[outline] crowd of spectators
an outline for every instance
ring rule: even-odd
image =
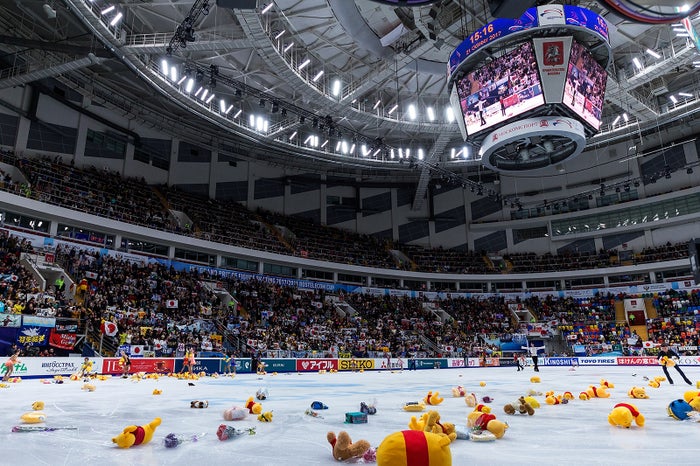
[[[34,252],[30,244],[4,232],[0,237],[0,306],[6,313],[46,315],[76,319],[97,344],[96,337],[105,320],[118,323],[119,333],[114,337],[103,337],[113,350],[120,344],[142,345],[160,356],[181,356],[187,347],[202,351],[232,351],[239,356],[330,356],[381,357],[444,356],[471,357],[499,351],[497,341],[509,341],[517,334],[531,334],[533,323],[550,323],[560,331],[563,343],[585,345],[591,354],[619,345],[625,352],[643,352],[641,337],[625,323],[617,320],[614,305],[627,296],[606,294],[590,298],[530,297],[512,304],[501,297],[454,297],[430,302],[425,296],[415,297],[363,294],[331,295],[321,290],[307,291],[259,280],[243,281],[232,279],[220,283],[235,299],[225,303],[208,285],[216,280],[204,273],[179,271],[156,262],[141,262],[92,253],[78,247],[58,246],[55,252],[56,260],[75,281],[75,288],[42,290],[30,273],[20,263],[21,254]],[[696,290],[691,293],[673,291],[652,298],[658,317],[647,320],[649,341],[686,347],[699,345],[694,316],[700,312],[700,296]],[[530,323],[519,320],[509,307],[516,303],[532,315]],[[335,302],[347,304],[341,310]],[[39,349],[49,355],[49,347]]]
[[[237,202],[216,200],[165,186],[148,186],[144,179],[123,178],[118,173],[93,167],[82,169],[63,163],[60,158],[23,158],[3,150],[0,157],[6,163],[15,165],[27,178],[28,183],[17,182],[5,173],[0,188],[51,204],[130,223],[227,244],[288,255],[346,264],[394,269],[407,268],[428,272],[491,274],[591,269],[618,265],[615,251],[601,251],[597,253],[566,252],[558,254],[513,253],[503,256],[512,266],[504,269],[490,265],[485,252],[448,250],[385,242],[374,237],[320,225],[305,218],[285,216],[264,211],[253,212]],[[687,257],[687,246],[683,243],[644,249],[634,257],[636,263],[667,260]],[[193,223],[184,222],[173,211],[183,212]],[[410,259],[408,264],[400,259],[401,253]],[[400,254],[391,254],[396,249]]]

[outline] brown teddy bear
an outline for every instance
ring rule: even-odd
[[[365,440],[359,440],[353,443],[348,433],[344,431],[340,431],[337,436],[334,432],[327,432],[327,439],[333,449],[333,457],[338,461],[345,461],[349,459],[362,457],[370,448],[369,442]]]
[[[521,396],[516,402],[509,403],[504,406],[504,412],[507,414],[512,415],[517,413],[520,414],[534,415],[534,409],[529,403],[525,401],[524,397]]]

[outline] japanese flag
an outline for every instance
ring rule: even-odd
[[[103,333],[108,336],[115,336],[118,332],[118,328],[116,323],[109,321],[105,321],[103,324]]]
[[[130,352],[131,356],[143,356],[144,349],[144,345],[131,345],[130,348]]]
[[[654,348],[655,346],[654,342],[650,341],[644,341],[643,343],[643,347],[646,348]]]
[[[178,308],[178,300],[175,299],[171,299],[166,301],[166,307],[169,308]]]

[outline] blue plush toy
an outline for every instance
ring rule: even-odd
[[[689,415],[693,410],[692,406],[683,399],[678,399],[673,401],[668,405],[667,410],[669,416],[677,420],[685,420],[689,418]]]

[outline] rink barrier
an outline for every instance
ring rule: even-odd
[[[312,372],[389,370],[393,371],[413,369],[414,362],[416,370],[439,369],[460,369],[480,367],[512,367],[516,365],[512,358],[426,358],[418,359],[396,358],[364,358],[348,359],[328,358],[306,359],[284,359],[262,358],[266,366],[266,372]],[[52,378],[57,375],[68,376],[79,371],[84,359],[80,357],[49,358],[35,357],[22,358],[14,367],[13,377],[29,378]],[[621,356],[593,357],[542,357],[539,361],[539,366],[658,366],[658,359],[650,356]],[[131,373],[144,372],[159,372],[165,374],[182,370],[182,358],[135,358],[131,359]],[[118,358],[89,358],[93,363],[93,370],[101,374],[120,375],[122,371]],[[195,360],[194,373],[223,373],[225,363],[219,358],[203,358]],[[237,373],[251,373],[251,358],[237,358],[235,364]],[[678,364],[682,366],[700,366],[700,356],[680,356]],[[2,365],[0,375],[4,375],[6,368]],[[526,358],[526,364],[531,365],[530,358]]]

